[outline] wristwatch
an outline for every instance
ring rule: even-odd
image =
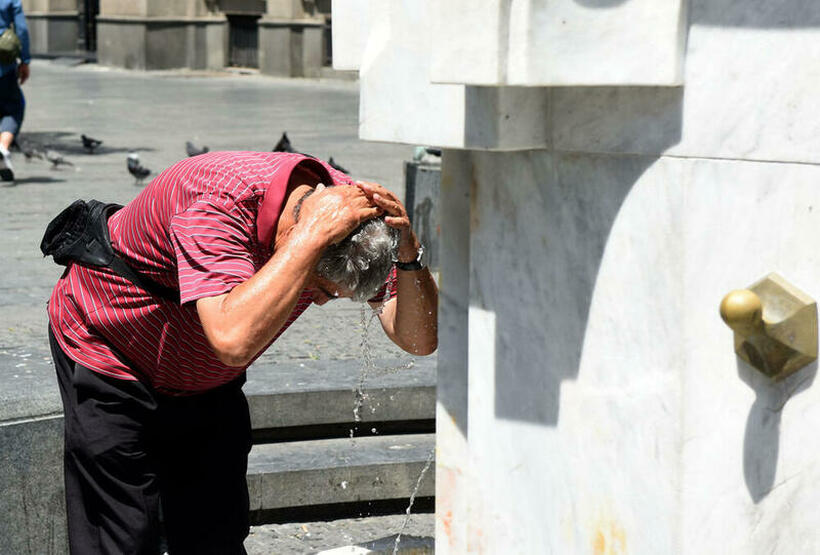
[[[417,256],[415,260],[411,262],[401,262],[397,260],[395,261],[395,265],[399,270],[408,271],[417,271],[423,269],[424,267],[422,260],[423,259],[424,249],[423,245],[420,244],[417,252]]]

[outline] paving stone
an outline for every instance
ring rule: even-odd
[[[327,550],[350,546],[360,546],[387,538],[392,539],[404,528],[404,533],[399,545],[410,545],[412,540],[405,541],[407,537],[420,538],[429,545],[434,534],[435,524],[434,514],[410,514],[405,526],[406,515],[392,515],[298,523],[274,524],[252,527],[251,534],[244,543],[249,555],[284,555],[315,554]]]
[[[409,498],[415,488],[423,469],[431,459],[435,444],[434,434],[410,434],[378,437],[347,438],[255,445],[249,457],[248,480],[252,510],[266,510],[292,507],[389,499]],[[421,481],[417,495],[423,497],[434,495],[434,475],[428,468]]]

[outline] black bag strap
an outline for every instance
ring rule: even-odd
[[[123,206],[94,200],[87,201],[77,200],[64,210],[48,224],[40,248],[45,256],[52,255],[55,262],[61,265],[67,265],[70,261],[88,266],[108,268],[128,280],[136,286],[154,295],[176,303],[180,301],[179,291],[162,285],[132,268],[115,253],[111,244],[107,222],[109,217]]]
[[[140,273],[132,268],[122,260],[116,253],[107,267],[122,277],[126,278],[138,287],[154,295],[179,304],[180,300],[180,295],[178,290],[162,285],[145,275]]]

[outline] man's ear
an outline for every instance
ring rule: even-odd
[[[315,191],[316,193],[320,192],[326,188],[326,186],[322,183],[320,183],[316,186]]]

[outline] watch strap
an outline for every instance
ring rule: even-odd
[[[424,268],[423,264],[418,260],[416,260],[411,262],[405,263],[397,261],[395,262],[395,266],[399,269],[405,271],[416,271],[420,270]]]
[[[398,260],[394,262],[396,267],[397,268],[404,271],[417,271],[423,269],[424,267],[422,260],[424,249],[423,245],[420,245],[417,252],[417,256],[415,260],[410,262],[402,262]]]

